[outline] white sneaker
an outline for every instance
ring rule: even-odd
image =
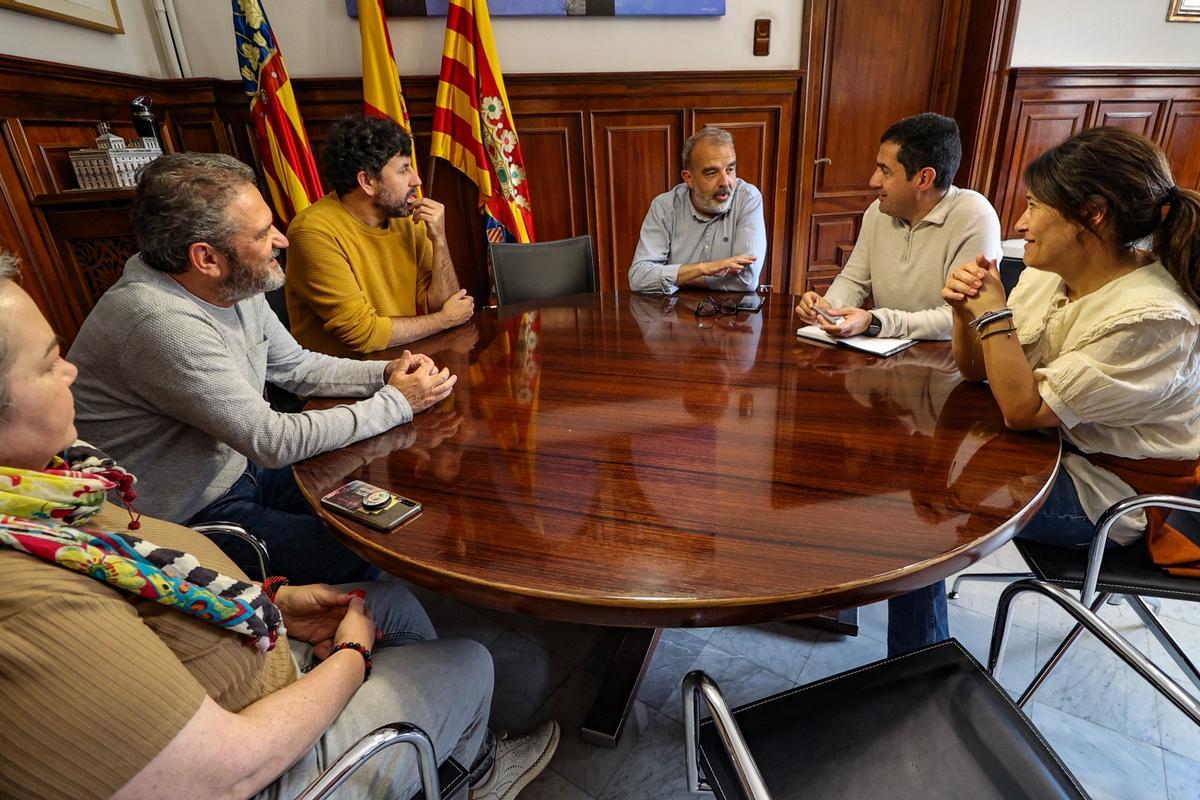
[[[513,739],[501,738],[497,741],[495,759],[492,769],[486,780],[470,790],[469,800],[512,800],[547,767],[559,743],[560,733],[558,723],[552,720],[542,724],[529,734]]]

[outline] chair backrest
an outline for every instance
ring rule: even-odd
[[[489,248],[494,274],[498,301],[501,306],[530,300],[594,292],[598,289],[590,235],[584,235],[569,239],[528,244],[492,243]]]

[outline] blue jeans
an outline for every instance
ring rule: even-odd
[[[893,657],[949,638],[948,611],[944,581],[888,600],[888,656]],[[1081,506],[1073,479],[1065,470],[1060,470],[1044,505],[1030,523],[1017,534],[1017,538],[1060,547],[1076,548],[1088,546],[1094,537],[1094,525]]]
[[[227,520],[243,526],[266,543],[271,560],[271,569],[275,574],[288,577],[291,584],[300,585],[321,582],[335,584],[375,579],[380,573],[377,569],[340,544],[303,499],[290,468],[268,469],[249,462],[247,469],[228,491],[189,520],[188,525]],[[212,538],[249,576],[261,578],[254,554],[243,542],[218,534]]]

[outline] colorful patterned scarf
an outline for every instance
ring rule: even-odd
[[[232,578],[200,565],[195,557],[185,552],[162,548],[130,534],[83,530],[73,527],[98,513],[109,490],[117,490],[127,506],[137,497],[131,488],[136,479],[96,449],[78,441],[45,470],[37,471],[0,467],[0,545],[7,546],[81,573],[141,597],[166,605],[240,634],[262,653],[273,649],[278,635],[285,632],[280,612],[257,585]],[[132,509],[130,529],[140,527]]]

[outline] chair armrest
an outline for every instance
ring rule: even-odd
[[[365,735],[301,792],[295,800],[323,800],[331,796],[337,788],[372,757],[395,744],[408,743],[413,745],[417,751],[419,772],[425,800],[438,800],[441,796],[437,764],[433,743],[423,729],[408,723],[399,722],[383,726]]]
[[[1115,629],[1072,596],[1069,592],[1053,584],[1032,579],[1024,579],[1012,583],[1003,590],[998,604],[987,667],[994,677],[1006,647],[1012,601],[1019,595],[1028,592],[1040,594],[1054,601],[1080,625],[1137,672],[1148,682],[1198,725],[1200,725],[1200,703],[1169,677],[1156,665],[1124,639]]]
[[[1134,496],[1118,502],[1105,511],[1096,524],[1094,537],[1089,549],[1088,564],[1080,598],[1085,605],[1090,605],[1094,598],[1107,540],[1111,530],[1118,520],[1129,514],[1149,508],[1156,507],[1195,512],[1200,512],[1200,500],[1187,497],[1159,494],[1148,494]]]
[[[215,534],[229,535],[242,541],[249,545],[254,551],[258,561],[261,573],[259,580],[264,580],[271,574],[269,553],[265,542],[257,536],[248,532],[244,527],[235,523],[222,521],[194,525],[191,529],[210,538]]]
[[[725,750],[734,766],[744,793],[751,800],[772,800],[763,778],[739,728],[717,684],[705,672],[696,670],[688,673],[683,679],[682,690],[685,731],[685,749],[687,778],[689,791],[696,792],[703,790],[700,784],[698,759],[699,745],[699,704],[701,694],[712,714],[713,721]]]

